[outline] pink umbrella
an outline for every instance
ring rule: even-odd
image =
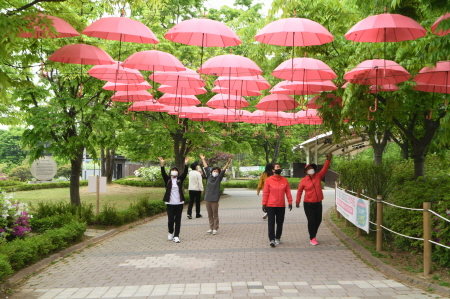
[[[305,58],[296,58],[290,59],[282,63],[273,71],[272,75],[278,78],[293,81],[326,81],[335,79],[337,76],[331,68],[323,62],[317,59],[309,58],[303,57]]]
[[[284,82],[280,82],[273,87],[270,91],[270,93],[274,94],[293,95],[310,95],[319,93],[319,91],[313,89],[307,88],[304,89],[306,90],[299,90],[287,89],[283,88],[285,80]]]
[[[318,23],[308,19],[302,18],[288,18],[284,19],[280,19],[270,23],[260,30],[255,37],[256,40],[262,43],[283,46],[304,46],[321,45],[333,41],[334,38],[328,30]]]
[[[261,76],[258,75],[254,76],[250,76],[232,77],[222,76],[217,79],[214,84],[228,89],[237,90],[264,90],[270,88],[270,84]]]
[[[202,110],[198,109],[201,107],[191,106],[182,106],[178,109],[177,110],[179,111],[175,111],[175,109],[168,112],[169,114],[178,115],[179,117],[188,118],[192,115],[198,116],[202,114],[203,113]],[[170,106],[173,107],[175,106]]]
[[[275,112],[256,110],[246,119],[246,122],[253,123],[266,123],[278,121],[284,119],[282,112]]]
[[[151,80],[165,85],[174,86],[177,88],[183,87],[184,88],[200,88],[206,86],[205,82],[201,79],[199,74],[194,71],[190,69],[186,68],[186,71],[170,72],[156,72],[149,77]]]
[[[235,108],[235,109],[247,107],[250,104],[243,97],[239,96],[230,95],[224,94],[217,94],[211,98],[206,104],[208,106],[214,108]]]
[[[428,84],[439,85],[443,85],[445,86],[450,85],[450,61],[440,61],[433,67],[425,67],[420,70],[418,75],[413,80],[421,82]]]
[[[277,94],[274,94],[263,97],[260,101],[256,106],[259,110],[268,111],[284,111],[294,109],[299,105],[295,100],[293,97],[287,95]]]
[[[199,73],[217,76],[225,76],[235,77],[250,76],[261,75],[262,71],[257,64],[248,58],[237,55],[229,54],[227,55],[222,55],[211,58],[204,63],[200,68]]]
[[[352,70],[348,72],[344,75],[344,79],[350,82],[355,84],[370,85],[374,85],[397,84],[406,81],[410,78],[410,74],[401,66],[394,61],[378,59],[368,60],[364,61]]]
[[[101,49],[97,47],[84,44],[71,44],[62,47],[55,51],[48,59],[49,60],[57,62],[75,64],[98,65],[102,65],[115,64],[115,62],[106,52]]]
[[[450,91],[450,86],[442,85],[436,85],[428,84],[421,82],[416,82],[417,84],[414,88],[414,90],[427,92],[438,93],[449,93]]]
[[[443,15],[444,16],[439,17],[431,27],[433,33],[440,36],[444,36],[450,33],[450,29],[445,30],[441,29],[437,32],[436,31],[438,26],[442,21],[450,18],[450,13],[448,12]]]
[[[140,90],[138,91],[127,92],[123,91],[117,91],[111,98],[112,101],[123,102],[130,102],[147,101],[153,99],[153,97],[151,94],[144,90]]]
[[[305,111],[300,111],[296,113],[296,117],[299,121],[300,123],[313,125],[316,124],[321,124],[323,120],[322,120],[320,116],[317,115],[317,110],[311,109],[309,109]]]
[[[145,81],[137,84],[134,84],[118,83],[112,82],[107,82],[103,87],[103,89],[107,90],[118,91],[125,91],[130,92],[128,91],[147,90],[153,88],[150,84]]]
[[[318,105],[317,101],[321,102],[325,101],[323,97],[319,95],[320,96],[316,96],[311,99],[306,106],[307,108],[314,109],[318,109],[322,107],[322,105]],[[337,104],[342,107],[342,99],[341,97],[337,97],[333,94],[328,94],[327,93],[326,98],[331,98],[335,99],[330,104],[331,109],[333,107]]]
[[[159,111],[166,105],[162,105],[162,104],[153,102],[153,100],[145,100],[147,101],[142,101],[133,103],[128,109],[130,111]]]
[[[20,37],[27,38],[59,38],[79,36],[80,34],[68,23],[62,19],[52,16],[46,15],[39,13],[37,18],[31,21],[27,27],[32,30],[29,32],[22,31],[19,35]],[[49,25],[45,24],[46,25],[42,24],[42,20],[46,20],[44,19],[48,19]],[[51,31],[51,27],[53,27],[55,32]]]
[[[374,85],[370,86],[368,93],[377,93],[381,91],[388,92],[396,91],[399,90],[398,86],[394,84],[387,84],[385,85]]]
[[[166,72],[173,71],[182,71],[186,70],[182,63],[173,55],[165,52],[154,50],[148,50],[135,53],[131,55],[121,64],[122,66],[134,69],[150,71],[162,71]]]
[[[262,93],[258,91],[240,90],[232,90],[225,88],[216,86],[211,90],[214,92],[224,94],[228,94],[238,96],[258,96],[262,95]]]
[[[167,85],[161,85],[158,89],[158,91],[165,93],[174,94],[193,95],[198,95],[207,93],[207,91],[204,87],[198,88],[185,88],[181,87],[177,88],[173,86]]]
[[[177,107],[184,106],[189,106],[196,105],[200,104],[200,101],[193,95],[181,95],[169,94],[165,93],[158,101],[159,103],[164,104],[170,106],[179,106]]]
[[[98,79],[111,82],[130,84],[139,84],[146,81],[142,75],[138,70],[127,68],[120,66],[119,62],[116,62],[116,64],[104,65],[97,65],[91,68],[88,72],[89,75]]]
[[[249,116],[250,112],[244,110],[228,109],[215,109],[209,114],[208,118],[215,121],[227,123],[236,122],[241,122],[244,117]]]
[[[197,109],[191,109],[195,111],[191,111],[185,112],[185,116],[190,119],[196,121],[209,121],[208,115],[214,110],[208,107],[194,107]]]
[[[327,91],[338,90],[334,83],[330,81],[316,82],[289,81],[282,81],[275,86],[271,91],[271,93],[279,93],[286,94],[279,91],[283,89],[295,91],[296,92],[291,94],[299,94],[303,95],[310,94],[316,94],[320,92]]]

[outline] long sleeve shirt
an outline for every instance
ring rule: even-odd
[[[212,173],[208,167],[204,168],[205,175],[206,173],[207,179],[206,190],[204,198],[205,201],[210,201],[212,202],[219,201],[220,197],[220,184],[225,174],[225,170],[221,170],[221,171],[217,177],[212,177]]]
[[[266,180],[268,177],[267,173],[265,172],[263,172],[260,177],[257,188],[257,195],[259,195],[260,191],[263,190],[264,186],[264,184]]]
[[[195,191],[204,191],[203,183],[201,174],[196,170],[192,170],[189,174],[189,185],[188,190]]]
[[[300,203],[301,198],[303,191],[305,191],[304,202],[313,203],[322,201],[324,198],[322,190],[321,181],[326,174],[328,170],[330,163],[328,159],[324,165],[321,171],[312,175],[312,176],[308,175],[303,178],[302,179],[299,184],[296,199],[296,203]]]
[[[285,195],[287,198],[288,204],[292,204],[292,198],[289,183],[287,179],[281,176],[277,175],[273,175],[266,179],[264,186],[262,205],[269,207],[286,207],[285,200]]]

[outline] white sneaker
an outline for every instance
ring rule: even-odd
[[[171,241],[173,240],[173,234],[169,233],[168,236],[168,240]]]
[[[275,239],[275,244],[278,245],[282,244],[283,242],[279,239]]]
[[[263,216],[263,219],[266,219],[268,216],[266,212]]]
[[[213,230],[212,233],[214,235],[218,234],[217,233],[217,230]]]
[[[207,234],[210,234],[214,231],[210,229],[211,230],[206,231]]]
[[[174,237],[173,240],[175,243],[180,243],[180,241],[179,237]]]
[[[272,247],[276,247],[276,245],[274,240],[271,240],[269,245]]]

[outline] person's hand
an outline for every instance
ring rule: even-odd
[[[258,191],[257,193],[258,197],[260,193]]]
[[[262,210],[265,214],[266,212],[266,205],[263,205],[262,208]]]
[[[327,160],[331,161],[332,157],[333,156],[331,152],[327,154]]]
[[[293,210],[292,209],[292,204],[289,204],[288,207],[289,207],[289,211]]]
[[[296,208],[299,208],[300,207],[300,203],[296,203]]]
[[[185,165],[187,165],[190,159],[190,157],[186,157],[185,160]]]
[[[203,161],[205,158],[206,157],[202,154],[200,154],[199,156]]]
[[[161,164],[161,166],[164,166],[164,162],[165,162],[163,158],[162,157],[158,157],[159,160]]]

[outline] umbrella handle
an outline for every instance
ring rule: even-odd
[[[368,112],[368,120],[370,121],[374,120],[374,116],[373,115],[371,119],[370,114],[370,112]]]
[[[124,114],[127,115],[129,114],[129,112],[127,108],[125,111],[124,109]]]
[[[378,98],[375,98],[374,107],[374,108],[373,110],[371,105],[369,108],[370,112],[376,112],[378,107]]]
[[[430,108],[430,112],[426,117],[427,120],[431,120],[432,119],[433,109],[434,108]]]
[[[201,133],[204,133],[205,131],[204,126],[202,126],[200,130]]]
[[[132,112],[132,120],[135,121],[136,121],[136,118],[134,112]]]

